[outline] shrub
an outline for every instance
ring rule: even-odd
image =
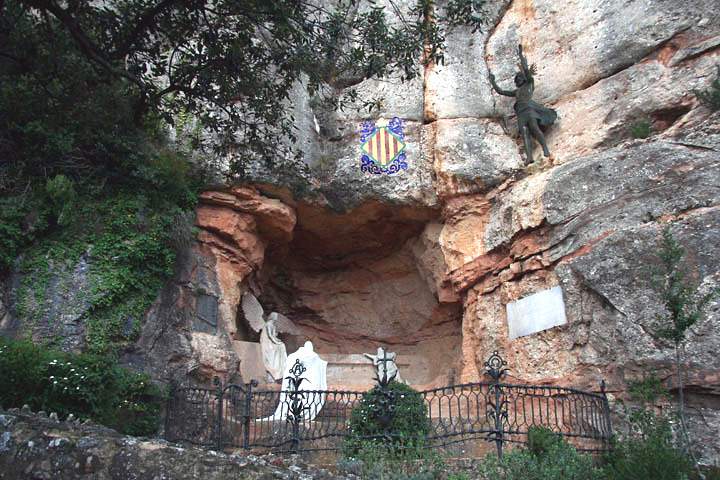
[[[529,428],[528,433],[528,441],[527,450],[537,456],[542,456],[547,454],[552,449],[563,442],[562,437],[549,429],[544,427],[538,427],[534,426]]]
[[[447,467],[442,457],[437,453],[418,445],[409,445],[402,448],[389,448],[380,442],[362,441],[357,444],[356,452],[353,457],[341,459],[338,463],[338,469],[345,473],[354,474],[364,479],[399,480],[425,480],[446,479],[465,480],[462,475],[445,475]]]
[[[163,395],[159,388],[153,385],[146,375],[132,372],[117,365],[112,358],[87,354],[69,354],[35,345],[28,340],[14,341],[0,338],[0,404],[5,408],[20,407],[27,404],[35,411],[57,412],[61,418],[71,413],[80,418],[88,418],[116,429],[122,433],[134,435],[151,435],[157,430]]]
[[[529,446],[526,450],[519,448],[506,453],[500,461],[494,454],[488,455],[479,467],[480,478],[491,480],[599,480],[603,478],[603,473],[601,469],[594,466],[592,457],[579,453],[559,436],[546,429],[534,428],[529,433]]]
[[[381,417],[382,413],[377,407],[386,399],[382,389],[378,386],[365,393],[358,406],[353,409],[349,422],[350,435],[346,439],[344,451],[346,455],[355,456],[363,449],[369,448],[373,445],[381,445],[386,449],[397,451],[407,450],[416,451],[421,448],[430,427],[429,420],[427,416],[427,408],[421,395],[409,386],[392,380],[387,387],[389,394],[394,400],[394,413],[385,430]]]
[[[651,126],[652,127],[651,123],[647,120],[640,120],[630,125],[630,130],[631,136],[635,139],[644,139],[649,137],[652,132]]]
[[[659,417],[650,412],[642,410],[633,414],[631,418],[631,422],[634,432],[624,439],[617,442],[613,450],[607,457],[607,464],[605,468],[608,480],[633,480],[638,479],[667,480],[679,480],[688,478],[693,470],[693,464],[688,456],[674,446],[671,425],[666,418]]]
[[[659,398],[668,396],[668,393],[661,380],[656,376],[651,374],[651,375],[645,377],[641,380],[630,382],[628,384],[628,392],[631,399],[644,405],[649,403],[653,403]]]

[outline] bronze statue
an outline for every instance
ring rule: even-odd
[[[490,83],[495,91],[502,95],[516,98],[514,108],[517,117],[520,134],[524,141],[526,156],[526,164],[532,163],[532,152],[533,148],[531,135],[541,144],[544,156],[550,155],[541,126],[548,126],[553,124],[557,118],[555,109],[547,108],[532,100],[534,89],[534,83],[535,65],[528,67],[527,60],[522,53],[522,45],[518,45],[518,51],[521,71],[516,74],[514,79],[517,89],[513,91],[503,90],[498,86],[492,73],[489,74]]]

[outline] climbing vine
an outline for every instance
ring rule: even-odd
[[[20,317],[34,323],[43,319],[49,322],[55,321],[51,309],[61,296],[73,294],[80,297],[87,350],[97,353],[109,353],[138,337],[142,317],[172,273],[176,254],[173,245],[174,224],[184,211],[178,205],[126,190],[121,190],[98,197],[86,196],[79,200],[73,216],[68,225],[36,243],[26,251],[19,269],[23,278],[18,292],[17,307]],[[70,292],[73,282],[86,285],[84,292]],[[56,298],[47,298],[48,286],[52,280]],[[85,279],[73,279],[80,275],[86,275]]]

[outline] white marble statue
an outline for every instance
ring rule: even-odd
[[[304,345],[288,356],[278,405],[273,415],[257,421],[273,421],[284,420],[288,419],[289,408],[292,398],[288,395],[292,388],[291,378],[295,377],[292,370],[298,360],[305,369],[300,375],[301,380],[298,390],[304,393],[299,398],[305,408],[301,416],[304,422],[312,421],[322,408],[325,401],[325,394],[312,392],[318,390],[327,390],[327,362],[319,357],[310,341],[306,341]]]
[[[387,375],[386,379],[393,379],[398,382],[405,383],[401,378],[399,370],[395,361],[397,354],[394,352],[388,352],[382,347],[378,347],[376,355],[365,353],[363,355],[372,361],[376,368],[376,374],[378,379],[382,379],[385,374]]]
[[[270,381],[280,380],[286,368],[287,354],[285,345],[278,337],[278,333],[300,334],[298,330],[288,318],[277,312],[272,312],[265,320],[264,310],[255,296],[248,291],[242,297],[242,308],[246,319],[253,330],[261,333],[260,340],[263,363],[267,372]]]

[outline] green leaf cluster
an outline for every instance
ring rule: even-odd
[[[647,120],[640,120],[630,125],[630,131],[632,138],[637,139],[646,139],[651,135],[652,131],[652,124]]]
[[[668,396],[668,392],[663,383],[656,375],[649,375],[640,380],[631,382],[628,383],[628,392],[632,400],[644,404],[652,404],[659,398]]]
[[[385,390],[377,386],[365,393],[357,406],[352,410],[349,422],[349,429],[350,433],[345,442],[344,447],[345,454],[349,456],[356,455],[362,449],[367,448],[368,444],[379,444],[386,450],[415,450],[423,444],[430,427],[426,405],[421,394],[407,385],[396,381],[390,381]],[[394,412],[386,426],[383,421],[383,409],[378,407],[387,400],[386,391],[390,394],[394,405]]]
[[[0,338],[0,404],[5,408],[20,407],[27,404],[34,411],[56,412],[61,418],[71,414],[82,419],[90,419],[131,435],[152,435],[157,431],[164,394],[146,375],[132,372],[118,366],[112,358],[88,354],[70,354],[36,345],[27,340],[15,341]]]
[[[690,276],[690,269],[685,259],[686,251],[673,236],[670,229],[666,228],[663,232],[658,252],[659,265],[654,275],[654,282],[663,302],[667,315],[658,319],[659,326],[656,331],[659,337],[672,341],[676,346],[685,340],[687,331],[701,319],[705,309],[709,302],[720,293],[719,289],[714,289],[703,295],[699,294],[698,286]]]

